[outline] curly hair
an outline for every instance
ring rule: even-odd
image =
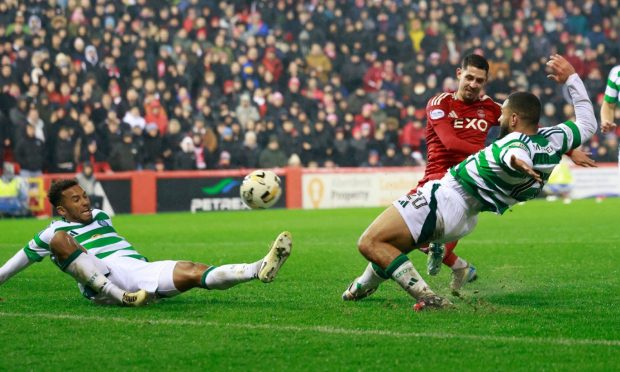
[[[62,179],[53,181],[48,192],[48,199],[54,208],[55,207],[59,206],[62,198],[62,193],[66,190],[78,184],[77,180],[73,179]]]

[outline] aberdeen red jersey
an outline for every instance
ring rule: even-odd
[[[469,104],[457,99],[455,93],[441,93],[430,99],[426,108],[427,123],[426,130],[427,154],[428,161],[425,173],[425,181],[428,175],[442,175],[451,167],[461,162],[468,156],[484,148],[487,135],[491,126],[499,125],[498,120],[501,114],[501,106],[486,95],[479,100]]]

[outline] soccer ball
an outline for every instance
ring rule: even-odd
[[[256,170],[246,176],[243,181],[240,188],[240,196],[244,203],[251,209],[264,209],[269,208],[275,204],[279,199],[282,193],[281,182],[280,178],[272,171],[266,170]]]

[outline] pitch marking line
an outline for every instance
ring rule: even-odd
[[[115,317],[83,316],[66,314],[32,313],[25,314],[0,312],[0,317],[60,319],[80,321],[113,322],[136,324],[161,325],[175,325],[206,326],[222,328],[230,328],[246,330],[267,330],[283,332],[311,332],[327,334],[335,334],[357,336],[383,336],[403,338],[459,339],[464,340],[515,343],[575,346],[581,345],[590,346],[603,346],[620,347],[620,340],[573,339],[565,338],[545,338],[514,336],[470,335],[465,334],[402,332],[384,330],[339,328],[328,326],[301,326],[285,325],[238,323],[226,323],[210,321],[163,319],[134,319]]]

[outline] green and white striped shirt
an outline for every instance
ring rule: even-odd
[[[549,128],[540,129],[536,135],[529,136],[516,132],[507,135],[481,151],[471,156],[450,170],[451,175],[458,180],[465,190],[476,198],[483,206],[482,211],[491,211],[501,214],[515,203],[532,199],[538,195],[542,189],[542,184],[514,169],[509,165],[512,154],[525,161],[540,174],[543,181],[547,181],[553,169],[560,161],[563,154],[581,144],[581,140],[578,128],[573,122],[569,121],[562,124]]]
[[[534,135],[527,135],[517,132],[513,132],[498,140],[450,169],[450,174],[465,192],[479,202],[478,208],[482,211],[490,211],[502,214],[512,205],[522,201],[533,199],[539,194],[554,168],[566,152],[579,146],[593,135],[597,128],[597,124],[593,109],[582,81],[576,73],[567,80],[566,85],[573,101],[576,118],[575,122],[567,121],[552,127],[542,128]],[[527,164],[540,174],[543,183],[536,182],[533,178],[512,168],[510,164],[513,155]]]
[[[93,220],[90,224],[84,225],[63,220],[55,220],[45,229],[34,236],[24,248],[24,250],[30,261],[40,261],[45,257],[51,254],[49,244],[55,233],[58,231],[64,230],[78,242],[83,247],[90,253],[101,259],[108,257],[119,256],[127,256],[139,259],[146,260],[146,258],[138,253],[127,240],[118,234],[112,225],[111,218],[104,212],[97,209],[93,209]]]
[[[620,103],[620,65],[613,67],[609,74],[605,91],[604,100],[609,103],[616,103],[616,104]]]

